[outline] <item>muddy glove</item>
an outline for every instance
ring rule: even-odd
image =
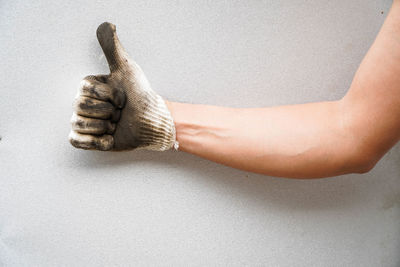
[[[74,105],[74,112],[71,120],[72,130],[69,136],[70,143],[75,147],[84,149],[113,150],[119,151],[139,148],[162,151],[167,150],[174,146],[177,150],[176,134],[173,120],[163,98],[152,90],[149,83],[140,67],[131,59],[121,45],[116,33],[116,26],[106,21],[97,28],[97,37],[109,64],[110,74],[106,75],[87,76],[82,81]]]

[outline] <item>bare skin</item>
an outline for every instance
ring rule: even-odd
[[[382,156],[400,140],[400,0],[395,0],[380,32],[361,64],[346,95],[338,101],[303,104],[299,105],[244,109],[230,108],[225,107],[166,102],[174,120],[181,150],[231,167],[272,176],[294,178],[318,178],[334,176],[350,173],[364,173],[372,169]]]

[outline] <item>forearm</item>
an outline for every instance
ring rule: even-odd
[[[245,170],[274,176],[300,178],[309,178],[333,176],[355,171],[358,166],[358,162],[354,162],[352,140],[345,133],[341,124],[340,102],[326,102],[289,106],[283,106],[266,108],[240,109],[203,105],[197,105],[168,102],[167,104],[174,118],[180,150],[191,153],[222,164]]]

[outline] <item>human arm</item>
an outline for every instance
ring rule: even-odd
[[[363,173],[369,171],[376,163],[400,139],[400,1],[395,1],[389,14],[379,34],[359,67],[348,93],[341,100],[330,102],[311,103],[299,105],[249,109],[237,109],[221,107],[167,102],[175,123],[181,150],[236,168],[269,175],[296,178],[314,178],[334,176],[349,173]]]
[[[125,59],[126,52],[119,53],[120,44],[117,38],[103,38],[102,46],[112,40],[116,41],[116,51],[106,54],[111,72],[100,84],[81,87],[75,111],[83,121],[73,120],[70,141],[74,146],[85,149],[120,150],[154,147],[153,140],[161,140],[162,147],[156,144],[155,150],[164,150],[173,146],[176,137],[180,144],[180,150],[185,151],[233,167],[268,175],[298,178],[312,178],[333,176],[352,172],[361,173],[370,170],[383,155],[399,140],[400,89],[400,44],[399,40],[400,8],[399,0],[396,0],[377,38],[359,68],[348,93],[341,99],[337,101],[265,108],[241,109],[167,102],[168,110],[157,95],[157,105],[152,109],[156,116],[155,121],[149,121],[145,118],[155,117],[148,113],[149,101],[142,99],[151,89],[141,69],[132,61]],[[128,100],[125,106],[116,104],[115,109],[120,109],[121,117],[102,113],[103,102],[114,102],[108,97],[100,97],[99,105],[85,103],[87,94],[90,90],[90,97],[98,97],[92,94],[100,91],[107,86],[108,96],[112,90],[123,91]],[[122,65],[130,65],[129,71],[113,74],[113,63],[115,54]],[[137,129],[141,129],[145,120],[145,135],[138,134]],[[167,130],[163,134],[157,130],[162,126]],[[92,116],[97,117],[92,121]]]

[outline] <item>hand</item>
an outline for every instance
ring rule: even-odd
[[[110,75],[93,75],[85,77],[80,84],[79,91],[74,104],[74,112],[71,119],[72,127],[69,139],[73,146],[84,149],[113,150],[119,151],[140,148],[163,151],[177,145],[174,122],[164,100],[152,90],[148,81],[140,67],[130,58],[123,48],[116,34],[116,26],[106,21],[97,28],[97,37],[108,62],[110,70]]]

